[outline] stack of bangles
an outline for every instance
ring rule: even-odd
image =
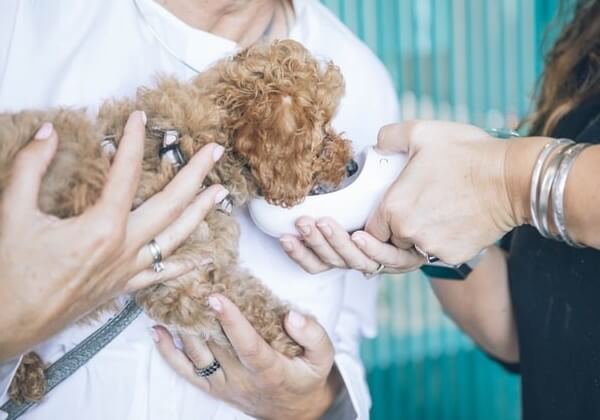
[[[562,241],[573,247],[584,247],[571,238],[566,226],[565,209],[565,190],[568,176],[576,159],[583,150],[592,145],[588,143],[577,143],[567,139],[555,139],[543,148],[534,166],[531,182],[530,197],[530,206],[532,225],[546,238]],[[555,228],[551,228],[550,216]]]

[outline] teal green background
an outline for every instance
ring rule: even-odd
[[[546,38],[546,28],[558,10],[558,0],[321,0],[376,52],[392,74],[401,104],[401,118],[436,118],[470,122],[486,128],[513,127],[531,110],[536,81],[543,67],[543,42],[557,32],[555,27]],[[372,419],[515,420],[520,418],[520,378],[507,373],[478,350],[470,339],[461,333],[442,312],[424,277],[419,274],[383,278],[379,306],[379,337],[364,343],[362,350],[373,400]]]

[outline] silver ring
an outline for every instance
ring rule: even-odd
[[[424,258],[426,264],[430,264],[439,261],[438,257],[432,256],[431,256],[417,245],[413,245],[414,248],[416,252]]]
[[[199,376],[205,378],[212,375],[213,374],[222,366],[220,364],[215,358],[212,363],[207,366],[203,368],[194,368],[195,373]]]
[[[382,272],[385,268],[385,265],[380,263],[376,270],[370,273],[363,273],[366,278],[371,278],[377,275]]]
[[[155,273],[161,273],[164,269],[164,265],[162,262],[162,255],[161,250],[157,242],[153,238],[148,244],[148,248],[151,254],[153,259],[152,268]]]

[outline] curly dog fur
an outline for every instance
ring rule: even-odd
[[[135,98],[105,102],[94,121],[88,117],[85,110],[59,109],[0,114],[0,195],[8,183],[15,154],[27,144],[43,121],[51,121],[60,136],[59,150],[42,184],[39,200],[41,210],[63,218],[78,216],[99,198],[110,168],[110,158],[98,144],[108,134],[120,138],[129,114],[136,109],[145,110],[149,127],[176,128],[181,135],[180,148],[187,160],[204,145],[214,142],[225,146],[225,154],[206,178],[206,185],[221,183],[229,190],[234,206],[242,206],[252,198],[262,194],[269,202],[282,206],[292,206],[302,201],[316,185],[337,186],[345,177],[345,168],[351,157],[350,143],[332,129],[331,122],[344,91],[343,78],[335,64],[318,62],[301,44],[288,40],[266,45],[256,45],[218,63],[188,83],[167,77],[159,78],[156,88],[140,88]],[[257,279],[238,265],[239,228],[233,216],[214,210],[171,258],[187,260],[197,264],[210,257],[212,263],[182,277],[137,292],[136,299],[150,317],[176,331],[201,336],[206,340],[228,348],[229,343],[207,302],[207,297],[217,291],[233,301],[265,340],[278,351],[288,356],[300,355],[303,349],[285,333],[281,320],[290,308],[280,301]],[[175,167],[158,157],[162,138],[147,130],[142,175],[134,204],[135,208],[165,186],[175,175]],[[14,399],[40,399],[44,392],[43,361],[29,354],[12,384],[11,394]]]

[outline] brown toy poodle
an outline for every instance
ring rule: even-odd
[[[98,199],[109,170],[111,158],[130,113],[138,109],[145,111],[148,118],[142,176],[134,205],[138,205],[163,188],[175,174],[178,167],[206,144],[214,142],[225,146],[225,154],[207,177],[206,184],[221,183],[230,191],[230,201],[233,206],[242,206],[258,195],[279,206],[292,206],[300,202],[313,190],[327,190],[338,185],[346,176],[346,165],[351,162],[351,145],[332,129],[331,122],[344,91],[344,82],[338,68],[331,63],[318,62],[300,43],[288,40],[253,46],[219,62],[192,80],[185,82],[170,78],[160,78],[155,88],[140,88],[135,98],[109,101],[103,104],[94,122],[83,110],[59,109],[0,114],[0,194],[11,174],[11,164],[19,150],[30,141],[38,127],[45,121],[51,121],[60,136],[59,150],[42,185],[39,200],[41,210],[64,218],[78,215]],[[171,257],[199,262],[210,258],[213,263],[179,278],[137,292],[136,299],[150,317],[176,331],[200,336],[226,348],[230,344],[206,301],[211,293],[221,293],[233,301],[265,340],[278,351],[290,357],[300,355],[303,350],[285,332],[281,321],[290,308],[275,297],[260,281],[240,267],[238,260],[239,226],[229,212],[215,210],[185,243]],[[25,359],[11,387],[12,399],[40,399],[44,393],[43,361],[31,352]]]

